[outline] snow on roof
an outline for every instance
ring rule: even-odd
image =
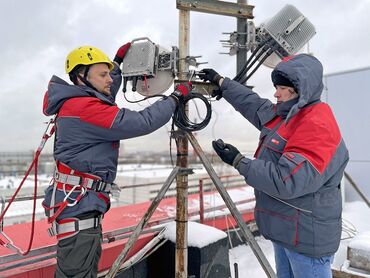
[[[230,261],[230,268],[233,272],[234,263],[238,263],[239,277],[267,277],[259,263],[249,246],[241,245],[240,246],[230,249],[229,253]],[[365,203],[361,201],[346,203],[343,209],[343,218],[352,223],[355,230],[359,232],[359,236],[364,235],[359,238],[359,243],[363,246],[364,244],[368,244],[369,240],[370,224],[370,209]],[[334,261],[332,265],[332,269],[340,270],[346,273],[358,275],[358,277],[370,277],[370,275],[348,270],[348,267],[346,258],[347,252],[347,243],[352,241],[347,239],[341,241],[339,249],[335,255]],[[266,256],[272,267],[275,269],[275,264],[273,247],[271,241],[265,239],[261,237],[257,237],[256,240]],[[348,237],[344,233],[342,237]]]
[[[155,178],[168,177],[173,169],[173,167],[169,165],[164,164],[120,164],[117,168],[117,176],[133,177],[148,178]],[[207,172],[202,164],[195,164],[190,166],[193,170],[194,174],[206,174]],[[218,165],[213,165],[217,173],[220,169],[225,172],[225,165],[220,164]],[[230,170],[231,169],[226,168],[226,170]]]
[[[370,231],[365,231],[367,232],[362,232],[358,234],[349,242],[348,247],[355,249],[359,249],[368,252],[370,252]]]
[[[18,177],[12,176],[7,176],[0,178],[0,189],[7,189],[18,188],[23,178],[24,177],[16,176]],[[42,174],[43,175],[38,175],[38,186],[46,186],[50,183],[51,177],[50,175],[46,175]],[[33,187],[34,185],[34,178],[33,176],[29,176],[25,181],[22,187]]]
[[[30,200],[26,201],[19,201],[13,202],[6,213],[5,218],[5,219],[8,218],[25,215],[29,215],[32,213],[33,207],[33,200]],[[41,199],[37,199],[36,202],[36,214],[45,212],[41,204],[43,200]],[[5,207],[9,204],[7,203],[6,202]],[[30,215],[29,221],[31,220],[31,216]]]
[[[346,203],[343,208],[343,212],[342,216],[343,220],[350,223],[353,227],[354,233],[361,233],[365,232],[370,231],[370,221],[366,220],[370,218],[370,210],[368,206],[364,202],[360,201],[355,201],[357,202],[352,202]],[[346,260],[347,254],[347,247],[351,240],[352,239],[346,239],[348,235],[343,228],[342,235],[342,239],[340,244],[339,249],[335,255],[334,261],[332,267],[333,269],[340,270],[343,264]]]
[[[254,189],[249,186],[244,186],[244,187],[228,189],[227,191],[234,203],[237,203],[241,201],[250,199],[254,199]],[[225,205],[225,203],[221,196],[218,192],[212,192],[212,194],[208,194],[204,195],[203,200],[205,208],[210,207],[216,207],[220,206]],[[221,208],[217,210],[213,210],[209,212],[205,212],[204,217],[206,218],[210,217],[214,217],[224,215],[230,215],[229,209],[225,206],[225,208]],[[244,211],[253,210],[255,206],[255,200],[241,204],[236,205],[239,211]],[[188,202],[189,211],[194,210],[199,210],[199,200],[193,199]],[[193,220],[198,218],[196,216]]]
[[[188,221],[188,247],[196,247],[201,248],[215,242],[219,240],[227,237],[226,233],[213,227],[194,222]],[[176,222],[173,221],[165,225],[166,228],[165,233],[165,238],[169,239],[171,242],[176,243]]]

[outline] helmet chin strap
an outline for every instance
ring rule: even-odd
[[[93,89],[98,92],[99,92],[87,79],[88,72],[90,68],[90,65],[88,65],[85,70],[83,76],[79,75],[78,76],[79,79],[87,86]]]

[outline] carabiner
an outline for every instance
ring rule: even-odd
[[[68,203],[68,201],[67,200],[72,193],[76,188],[77,187],[81,186],[80,185],[75,185],[66,195],[63,200],[63,202],[67,202],[67,206],[71,207],[72,206],[76,205],[77,203],[80,199],[85,193],[86,192],[86,188],[82,187],[81,187],[81,191],[78,197],[75,199],[74,200],[72,203]],[[72,199],[71,197],[70,199]]]

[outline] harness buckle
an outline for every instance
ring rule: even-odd
[[[108,183],[101,180],[97,180],[95,181],[94,181],[91,188],[96,191],[99,192],[110,192],[112,189],[114,185],[114,183]]]
[[[47,229],[47,231],[49,235],[49,236],[53,237],[51,236],[56,236],[57,234],[56,226],[53,224],[56,222],[53,222],[52,226]]]

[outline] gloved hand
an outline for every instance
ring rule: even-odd
[[[198,76],[204,81],[209,81],[217,86],[219,86],[219,82],[221,78],[223,78],[222,76],[218,74],[215,70],[211,69],[203,69],[199,72]]]
[[[215,151],[222,160],[226,163],[236,168],[238,168],[240,162],[243,158],[243,157],[237,148],[230,144],[224,143],[222,139],[217,139],[219,140],[212,141],[212,145]]]
[[[182,83],[176,86],[174,92],[169,96],[172,96],[176,101],[178,103],[180,98],[184,96],[187,96],[189,93],[193,88],[192,83],[189,81],[185,83]]]
[[[219,89],[215,89],[217,90],[213,90],[211,95],[212,97],[216,97],[216,100],[220,100],[223,96],[222,91]]]
[[[122,63],[123,59],[125,56],[127,52],[131,45],[131,42],[127,43],[123,45],[118,49],[116,54],[113,60],[113,61],[117,62],[118,66],[119,65]]]

